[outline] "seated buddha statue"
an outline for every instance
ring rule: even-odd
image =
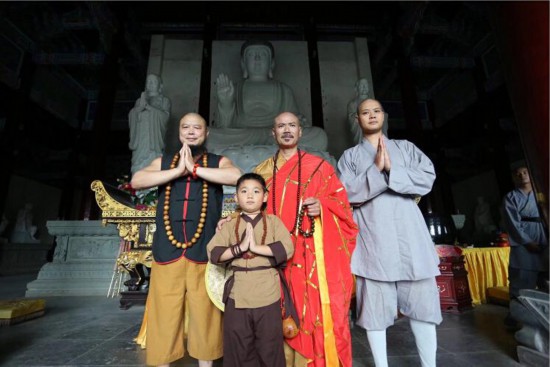
[[[274,118],[282,112],[291,112],[300,117],[303,130],[303,135],[301,141],[303,145],[323,151],[327,149],[327,138],[324,130],[313,126],[301,115],[292,90],[289,86],[272,78],[275,64],[273,45],[267,41],[246,41],[241,48],[241,66],[243,74],[243,81],[235,84],[224,74],[220,74],[216,81],[216,87],[218,118],[213,127],[209,129],[208,146],[252,145],[270,145],[274,143],[271,131],[273,124]]]

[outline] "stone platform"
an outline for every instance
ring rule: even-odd
[[[56,237],[57,243],[54,254],[53,262],[45,264],[40,270],[38,277],[35,281],[28,283],[26,297],[55,296],[107,296],[112,277],[120,243],[118,232],[114,225],[103,227],[101,221],[48,221],[47,227],[50,234]]]

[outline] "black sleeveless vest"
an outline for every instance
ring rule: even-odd
[[[217,223],[221,216],[223,200],[223,185],[208,183],[208,202],[206,220],[203,231],[197,242],[187,249],[178,248],[170,243],[167,237],[163,217],[163,211],[166,185],[159,186],[159,195],[156,214],[156,230],[154,236],[152,249],[154,260],[159,263],[170,263],[182,257],[197,263],[204,263],[208,261],[206,246],[215,233]],[[174,236],[179,242],[185,243],[184,228],[188,242],[196,233],[202,206],[202,186],[203,182],[201,178],[188,180],[187,176],[172,181],[169,215]],[[207,166],[213,168],[218,168],[221,156],[208,153]],[[162,156],[161,170],[169,169],[173,156]],[[187,205],[187,216],[183,218],[185,194],[190,184]],[[202,164],[202,157],[198,162]]]

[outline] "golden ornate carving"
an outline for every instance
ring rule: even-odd
[[[96,180],[91,183],[91,188],[95,193],[96,202],[102,211],[102,223],[105,225],[109,223],[116,224],[119,232],[119,236],[125,241],[129,242],[134,249],[147,249],[152,246],[153,236],[156,229],[155,221],[156,209],[142,210],[136,209],[119,202],[110,195],[101,181]]]
[[[119,267],[130,273],[135,271],[136,265],[141,264],[147,267],[151,267],[152,255],[151,249],[153,240],[153,236],[156,229],[155,219],[156,209],[143,210],[139,210],[124,204],[118,201],[110,195],[101,181],[96,180],[91,183],[91,188],[95,193],[96,201],[102,212],[102,225],[116,224],[120,236],[129,246],[129,250],[121,252],[116,261]]]
[[[94,180],[91,184],[91,188],[95,193],[96,202],[102,211],[102,215],[104,219],[113,218],[151,218],[154,222],[156,211],[155,209],[141,210],[136,209],[123,204],[114,199],[107,191],[102,182],[98,180]]]
[[[117,265],[122,268],[129,272],[131,272],[138,264],[142,264],[148,267],[151,267],[152,259],[152,251],[128,251],[121,253],[117,260]]]

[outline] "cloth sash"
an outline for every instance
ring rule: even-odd
[[[526,217],[522,216],[521,219],[521,221],[526,222],[540,222],[541,220],[541,218],[539,217]]]

